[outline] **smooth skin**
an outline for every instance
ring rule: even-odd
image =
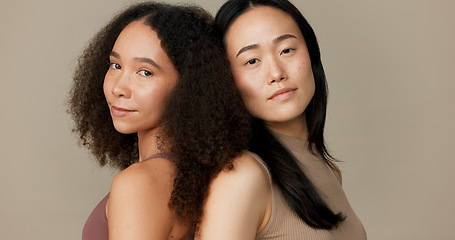
[[[204,214],[201,220],[198,233],[196,234],[195,239],[239,240],[248,239],[254,239],[256,235],[265,227],[271,214],[272,205],[272,200],[271,183],[267,171],[252,155],[246,153],[233,160],[234,168],[230,170],[227,169],[223,171],[213,180],[209,189],[209,195],[204,206]]]
[[[256,6],[239,16],[230,27],[225,37],[227,53],[236,84],[249,111],[254,117],[264,120],[264,124],[269,130],[306,141],[308,141],[308,132],[305,117],[305,110],[312,98],[315,90],[315,86],[311,63],[305,41],[301,32],[294,20],[286,13],[278,9],[265,6]],[[211,185],[210,190],[199,231],[199,239],[213,239],[222,240],[226,239],[247,240],[255,239],[256,235],[264,229],[270,218],[272,203],[271,183],[267,172],[259,162],[250,156],[242,156],[234,161],[234,171],[224,171],[216,177]]]
[[[304,112],[314,94],[315,86],[311,63],[305,40],[296,23],[289,15],[282,11],[274,8],[259,6],[250,10],[236,19],[229,29],[225,38],[227,50],[227,54],[231,64],[231,69],[238,88],[249,111],[254,117],[264,120],[266,127],[273,131],[302,139],[307,140],[307,130]]]
[[[111,112],[113,123],[117,131],[126,134],[137,133],[140,159],[138,163],[132,165],[115,176],[111,186],[110,195],[106,208],[106,214],[108,219],[109,235],[110,240],[180,239],[188,232],[189,226],[180,224],[174,212],[167,206],[172,192],[175,173],[175,168],[172,162],[163,158],[155,158],[149,161],[141,161],[152,155],[159,152],[157,148],[155,138],[160,126],[165,104],[178,79],[178,73],[165,51],[161,47],[161,42],[154,30],[140,21],[136,21],[129,24],[121,33],[115,43],[110,56],[110,67],[105,77],[104,84],[104,93]]]

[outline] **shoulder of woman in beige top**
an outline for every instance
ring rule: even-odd
[[[219,173],[212,182],[209,190],[209,194],[204,207],[204,211],[196,238],[197,239],[235,239],[239,240],[248,239],[255,239],[256,234],[260,232],[266,225],[270,217],[272,200],[271,183],[269,175],[265,167],[256,159],[248,153],[244,153],[233,160],[233,167],[227,168]]]
[[[327,163],[331,169],[334,174],[337,178],[341,186],[342,184],[342,176],[340,168],[337,166],[335,162],[329,160],[328,162],[327,160]]]

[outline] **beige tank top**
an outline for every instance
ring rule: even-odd
[[[274,133],[275,137],[294,155],[305,172],[313,183],[321,193],[321,196],[335,213],[342,212],[347,218],[340,224],[338,228],[330,231],[326,230],[314,229],[309,226],[296,215],[287,204],[279,188],[274,184],[272,184],[272,209],[270,218],[266,226],[260,233],[256,235],[256,240],[270,239],[277,240],[362,240],[366,239],[366,234],[362,224],[352,209],[337,178],[322,158],[313,155],[308,149],[308,143],[292,137]],[[271,176],[265,163],[257,155],[252,154],[261,164],[267,171],[271,182]]]

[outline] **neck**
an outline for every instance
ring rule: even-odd
[[[305,113],[304,113],[298,117],[288,121],[280,122],[268,122],[264,121],[264,126],[271,131],[288,136],[292,137],[297,138],[304,141],[308,141],[308,130],[305,115]]]
[[[159,153],[159,150],[157,146],[156,136],[159,128],[155,128],[147,131],[137,133],[138,139],[139,160],[140,161],[141,161],[154,154]]]

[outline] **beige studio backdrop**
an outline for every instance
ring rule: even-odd
[[[330,89],[326,137],[330,148],[336,157],[343,161],[340,166],[343,171],[345,192],[364,225],[371,240],[409,239],[416,240],[439,239],[455,239],[454,221],[455,209],[454,169],[455,117],[455,61],[454,0],[397,0],[375,1],[349,0],[293,0],[315,29],[319,40]],[[70,133],[71,125],[64,103],[77,57],[91,36],[118,11],[132,2],[120,0],[40,0],[0,0],[0,117],[0,149],[1,157],[0,192],[0,239],[76,240],[81,238],[81,231],[86,218],[101,198],[106,194],[115,171],[98,167],[85,150],[78,147],[76,138]],[[224,1],[195,0],[187,2],[199,4],[214,13]]]

